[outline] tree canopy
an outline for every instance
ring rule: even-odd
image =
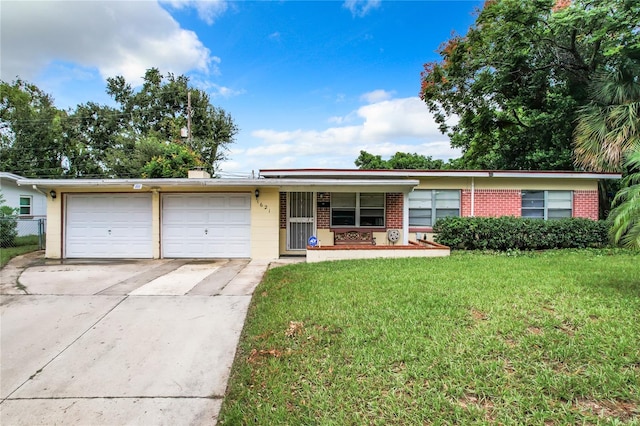
[[[410,153],[396,152],[389,160],[385,160],[379,155],[373,155],[361,149],[359,156],[355,161],[355,165],[360,169],[365,170],[403,169],[418,169],[423,170],[442,169],[446,166],[443,161],[438,159],[434,160],[431,156],[426,156],[415,153]]]
[[[42,175],[47,176],[60,176],[63,172],[61,163],[65,150],[65,143],[62,130],[62,122],[67,115],[53,106],[53,99],[34,85],[17,79],[13,84],[0,81],[0,170],[17,173],[29,177]]]
[[[626,155],[634,151],[640,152],[640,52],[629,52],[629,57],[616,66],[600,69],[589,86],[590,102],[582,106],[578,111],[577,125],[574,132],[576,163],[586,169],[600,171],[621,171]]]
[[[213,105],[207,93],[202,90],[190,87],[187,76],[162,75],[156,68],[147,70],[141,87],[137,91],[121,76],[108,78],[106,91],[115,101],[115,106],[100,105],[94,102],[78,105],[74,110],[62,111],[54,107],[52,98],[33,85],[19,80],[11,84],[1,82],[0,124],[1,128],[0,163],[1,169],[27,176],[61,177],[185,177],[189,167],[199,166],[215,176],[217,164],[223,160],[238,131],[236,124],[227,112]],[[191,117],[191,133],[184,137],[182,129],[187,127]]]
[[[639,45],[640,2],[627,0],[529,0],[487,0],[478,15],[475,23],[464,36],[454,35],[439,48],[441,60],[424,64],[420,96],[434,115],[443,132],[449,134],[452,146],[463,149],[462,166],[468,168],[509,169],[570,169],[574,168],[572,142],[577,110],[588,102],[587,87],[599,69],[615,66],[623,59],[625,49]],[[446,120],[457,116],[457,124],[450,126]]]

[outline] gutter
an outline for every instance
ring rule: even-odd
[[[288,170],[260,170],[260,175],[268,179],[301,178],[307,179],[330,178],[364,178],[368,177],[379,178],[416,178],[427,177],[476,178],[489,178],[493,177],[502,178],[534,178],[573,179],[621,179],[621,173],[599,173],[564,171],[522,171],[462,170],[458,171],[454,170],[356,170],[346,169],[342,170],[334,169],[292,169]]]
[[[317,187],[399,187],[408,190],[420,184],[417,179],[310,179],[306,178],[288,179],[184,179],[50,179],[22,179],[18,181],[18,185],[36,185],[46,188],[93,188],[97,187],[112,188],[124,188],[145,190],[172,187],[262,187],[282,188]]]

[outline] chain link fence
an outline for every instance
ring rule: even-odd
[[[37,246],[39,250],[44,250],[46,242],[46,218],[41,217],[25,218],[18,216],[4,216],[0,218],[0,247],[4,248],[24,246],[29,245],[33,245]]]

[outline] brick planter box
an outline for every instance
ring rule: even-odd
[[[429,257],[444,257],[450,255],[450,248],[436,243],[422,240],[417,243],[412,243],[408,245],[386,245],[382,246],[372,245],[346,245],[314,247],[307,247],[306,262],[311,263],[325,261],[355,259],[388,258]]]

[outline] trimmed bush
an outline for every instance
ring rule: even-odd
[[[435,241],[455,249],[480,250],[496,250],[500,251],[515,250],[536,250],[560,248],[576,248],[599,247],[607,245],[608,241],[608,226],[606,222],[580,218],[570,218],[554,220],[527,219],[512,217],[499,217],[495,218],[477,217],[448,217],[438,220],[432,229],[436,233]]]
[[[0,206],[0,247],[4,248],[11,247],[15,247],[15,240],[18,234],[17,227],[17,222],[15,214],[15,209],[11,208],[7,206]]]

